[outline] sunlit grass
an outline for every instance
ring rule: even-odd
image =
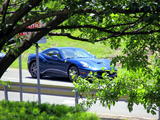
[[[118,53],[117,52],[113,50],[109,47],[109,44],[103,45],[105,44],[98,42],[100,43],[92,43],[86,42],[75,40],[70,39],[66,37],[48,37],[47,39],[47,43],[43,44],[39,44],[40,48],[40,52],[41,51],[48,48],[55,47],[75,47],[82,48],[88,51],[94,55],[95,55],[99,58],[109,58],[113,56],[116,56],[114,55]],[[22,59],[23,63],[22,64],[22,68],[25,69],[27,68],[27,59],[29,54],[31,53],[35,53],[36,51],[35,46],[32,46],[31,48],[26,51],[22,54]],[[18,68],[18,60],[16,60],[11,66],[11,67],[16,68]]]

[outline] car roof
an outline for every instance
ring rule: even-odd
[[[52,48],[47,48],[50,49],[58,49],[59,50],[68,48],[66,49],[80,49],[82,48],[72,47],[54,47]]]
[[[67,49],[65,48],[70,49],[80,49],[82,48],[72,47],[52,47],[54,48],[49,48],[42,51],[43,52],[45,52],[49,50],[56,49],[58,50]]]
[[[72,49],[79,49],[81,48],[73,47],[54,47],[52,48],[61,49],[67,48]]]

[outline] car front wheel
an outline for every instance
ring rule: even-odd
[[[33,78],[37,78],[37,67],[36,62],[32,62],[29,67],[29,71],[31,75]],[[40,76],[41,78],[41,75]]]
[[[79,75],[79,71],[77,67],[75,66],[71,66],[68,71],[68,76],[71,81],[76,81],[76,79],[77,79]]]

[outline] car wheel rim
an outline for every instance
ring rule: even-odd
[[[30,71],[33,77],[36,77],[37,73],[37,67],[35,62],[31,64]]]
[[[75,80],[78,76],[79,73],[77,68],[75,67],[71,67],[69,70],[69,77],[71,81]]]

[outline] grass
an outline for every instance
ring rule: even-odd
[[[47,39],[47,43],[43,44],[39,44],[40,46],[40,51],[41,51],[48,48],[55,47],[77,47],[82,48],[88,51],[92,54],[97,56],[99,58],[109,58],[113,56],[115,55],[113,54],[118,54],[108,46],[110,45],[108,44],[104,45],[103,43],[97,43],[93,44],[93,43],[86,42],[75,40],[70,39],[66,37],[48,37]],[[29,54],[31,53],[35,53],[36,51],[35,46],[32,46],[31,48],[26,51],[22,54],[22,62],[23,60],[22,67],[23,69],[27,69],[27,59]],[[18,68],[18,59],[10,66],[13,68]]]

